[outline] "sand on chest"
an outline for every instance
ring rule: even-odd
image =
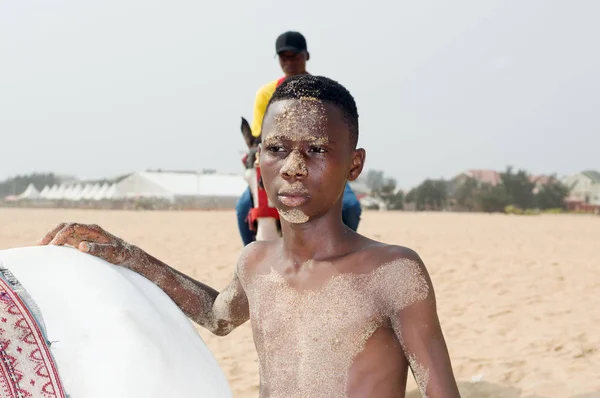
[[[258,352],[261,382],[261,389],[268,391],[270,396],[283,397],[345,397],[348,375],[354,359],[364,348],[367,341],[377,329],[387,323],[393,312],[425,298],[428,292],[427,284],[416,263],[405,260],[399,260],[379,267],[376,271],[366,274],[343,274],[334,276],[316,289],[300,290],[289,285],[280,273],[272,269],[270,273],[252,278],[245,287],[248,297],[255,344]],[[396,288],[388,287],[392,282]]]

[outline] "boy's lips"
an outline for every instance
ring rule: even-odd
[[[309,198],[309,193],[307,189],[300,182],[296,182],[292,184],[287,184],[280,188],[278,192],[278,197],[281,202],[286,206],[291,207],[296,207],[301,205],[305,203]]]
[[[301,205],[305,203],[309,198],[307,194],[303,193],[280,193],[278,196],[279,200],[286,206],[291,207],[296,207]]]

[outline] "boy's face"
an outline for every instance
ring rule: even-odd
[[[280,211],[284,218],[291,222],[305,222],[310,219],[324,215],[340,200],[347,180],[355,180],[360,174],[364,163],[365,153],[363,149],[356,150],[352,147],[349,127],[344,120],[342,111],[334,105],[311,99],[277,101],[270,105],[265,116],[262,133],[262,142],[259,155],[262,178],[268,197]],[[296,214],[288,219],[285,214]]]

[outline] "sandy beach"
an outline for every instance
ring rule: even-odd
[[[429,269],[437,296],[439,314],[463,397],[535,398],[566,397],[600,397],[600,292],[600,217],[567,215],[522,217],[499,215],[439,213],[365,212],[358,232],[385,242],[404,245],[417,251]],[[59,222],[70,221],[99,224],[109,231],[139,246],[174,267],[218,289],[226,287],[242,246],[233,212],[143,212],[12,209],[0,208],[0,249],[31,245]],[[258,397],[258,365],[250,327],[246,324],[226,337],[216,337],[198,327],[200,333],[219,362],[229,381],[235,398]],[[419,397],[414,380],[409,374],[409,397]]]

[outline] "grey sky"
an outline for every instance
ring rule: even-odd
[[[598,50],[600,2],[596,1],[344,1],[314,1],[290,2],[259,0],[222,2],[130,0],[77,1],[73,0],[39,1],[0,0],[0,179],[34,171],[53,171],[85,178],[107,177],[148,168],[179,169],[209,168],[240,173],[243,142],[239,129],[240,115],[251,119],[254,96],[260,86],[282,75],[274,55],[274,39],[284,30],[298,30],[305,34],[312,57],[308,65],[310,73],[329,76],[343,83],[356,98],[360,116],[360,145],[367,149],[367,168],[382,169],[405,189],[428,177],[450,177],[467,168],[503,168],[509,163],[536,173],[570,174],[587,168],[600,169],[600,54]]]

